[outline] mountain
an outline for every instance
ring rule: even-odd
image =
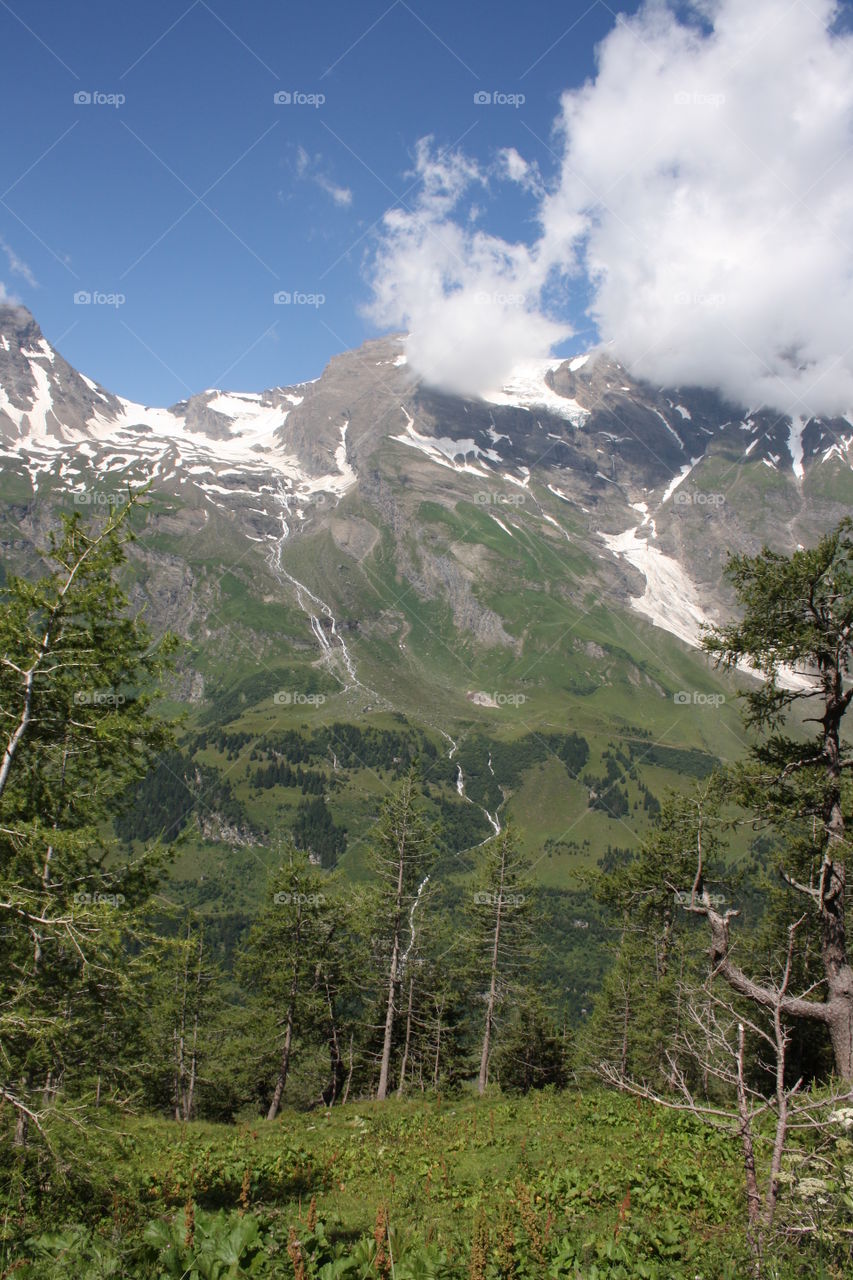
[[[805,545],[849,511],[853,497],[853,418],[801,420],[733,406],[706,389],[653,387],[634,378],[605,348],[567,360],[523,360],[504,386],[480,398],[461,398],[424,385],[406,362],[404,337],[381,338],[333,358],[319,380],[260,392],[206,391],[165,409],[127,402],[70,367],[22,307],[0,311],[0,537],[6,569],[29,572],[55,511],[115,502],[127,484],[150,483],[150,513],[132,553],[133,600],[187,642],[172,700],[189,714],[182,762],[174,766],[189,800],[168,800],[162,777],[137,813],[139,834],[153,812],[176,829],[195,817],[183,871],[197,896],[214,881],[240,898],[278,831],[295,828],[326,863],[346,855],[357,873],[364,835],[384,784],[411,754],[420,757],[454,857],[486,836],[509,815],[518,822],[547,882],[560,887],[610,846],[632,846],[665,790],[740,752],[744,743],[731,680],[714,672],[696,646],[700,623],[725,617],[733,604],[721,572],[727,551]]]
[[[625,573],[621,600],[688,642],[694,639],[699,618],[714,616],[723,600],[719,571],[724,550],[755,548],[763,539],[789,546],[821,530],[842,514],[850,498],[853,428],[850,418],[793,420],[765,411],[743,411],[700,389],[657,389],[636,381],[603,350],[564,361],[523,361],[505,386],[478,400],[463,400],[423,386],[408,368],[401,338],[381,339],[332,360],[320,380],[258,393],[205,391],[167,409],[138,405],[118,397],[76,371],[46,341],[33,317],[22,307],[0,306],[0,450],[6,474],[28,474],[33,497],[45,486],[85,501],[93,479],[152,481],[156,489],[228,514],[239,537],[273,545],[290,529],[332,529],[341,498],[353,491],[376,507],[388,468],[430,490],[481,504],[509,538],[521,513],[552,526],[558,541],[564,519],[584,517],[585,536],[646,579],[640,596],[630,594],[637,576]]]

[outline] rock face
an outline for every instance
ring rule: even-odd
[[[591,589],[692,643],[702,618],[713,618],[726,599],[720,572],[727,549],[754,551],[765,541],[784,550],[808,541],[847,512],[853,497],[853,424],[846,418],[800,422],[759,410],[747,412],[704,390],[656,388],[637,381],[604,349],[568,360],[523,360],[505,386],[479,399],[464,399],[423,385],[407,364],[403,337],[380,338],[332,359],[320,380],[258,392],[205,391],[164,410],[125,401],[76,372],[51,346],[25,308],[0,306],[0,465],[20,530],[42,501],[95,505],[129,483],[150,482],[158,500],[157,539],[141,549],[146,568],[139,591],[150,599],[160,622],[185,633],[205,626],[207,636],[222,636],[222,627],[208,616],[222,598],[222,580],[209,581],[200,547],[214,547],[220,566],[233,565],[249,596],[268,601],[290,592],[294,609],[309,618],[316,643],[343,635],[328,622],[336,601],[363,636],[398,633],[395,590],[447,608],[455,629],[480,646],[518,652],[521,636],[488,596],[487,583],[541,594],[545,588],[525,540],[533,536],[568,563],[586,561],[563,591],[579,601]],[[365,574],[391,562],[398,584],[368,602]],[[323,546],[333,547],[337,560],[319,555]]]

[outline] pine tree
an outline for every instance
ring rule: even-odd
[[[681,1015],[681,993],[688,978],[693,978],[702,966],[701,945],[693,919],[683,908],[689,904],[699,856],[703,859],[707,886],[714,887],[714,876],[722,877],[724,844],[721,808],[725,787],[724,776],[716,774],[697,786],[692,796],[672,795],[664,802],[658,822],[641,846],[636,856],[597,879],[595,897],[611,908],[622,927],[616,962],[605,978],[591,1017],[581,1036],[580,1058],[595,1071],[603,1063],[620,1074],[650,1080],[663,1087],[672,1074],[667,1052],[675,1040]]]
[[[279,852],[280,863],[270,878],[266,905],[248,936],[237,965],[238,978],[253,995],[258,1006],[270,1016],[276,1029],[278,1063],[266,1119],[273,1120],[278,1113],[291,1067],[296,1038],[325,1020],[329,995],[324,967],[337,925],[333,896],[336,886],[329,875],[315,870],[305,853],[288,842]]]
[[[531,917],[533,888],[528,860],[519,853],[513,831],[508,826],[483,847],[481,864],[469,907],[471,955],[474,980],[484,1000],[485,1010],[479,1056],[478,1091],[482,1096],[488,1083],[489,1065],[494,1043],[496,1019],[504,1005],[519,993],[523,973],[529,966],[533,956]]]
[[[125,560],[133,498],[98,527],[86,528],[78,515],[63,518],[62,527],[42,554],[50,572],[34,581],[11,577],[0,594],[0,906],[3,919],[3,952],[0,973],[0,1095],[15,1109],[17,1143],[25,1144],[32,1124],[40,1128],[65,1092],[91,1075],[91,1051],[100,1029],[114,1017],[126,999],[131,945],[141,946],[140,923],[162,859],[148,853],[128,862],[107,834],[128,785],[140,778],[171,740],[170,732],[151,712],[151,698],[175,645],[170,636],[155,645],[142,618],[132,614],[118,575]]]
[[[396,1022],[399,1012],[400,985],[415,941],[417,911],[423,909],[423,897],[429,881],[429,873],[436,856],[436,834],[424,818],[416,772],[413,768],[383,803],[371,837],[372,865],[379,879],[376,925],[385,960],[383,987],[384,1017],[377,1098],[382,1101],[387,1097],[391,1083],[391,1058]]]
[[[744,695],[747,725],[762,734],[745,765],[731,775],[734,795],[749,812],[754,826],[772,831],[779,842],[778,869],[800,900],[788,923],[803,913],[817,917],[824,985],[822,999],[785,994],[783,1015],[825,1026],[831,1037],[837,1075],[853,1081],[853,973],[847,939],[846,867],[849,856],[853,751],[843,737],[843,724],[853,696],[853,521],[846,519],[812,549],[798,550],[788,557],[765,548],[757,557],[731,556],[726,570],[743,608],[743,619],[707,634],[704,647],[726,668],[747,661],[765,677],[762,685]],[[778,993],[735,961],[730,946],[730,913],[717,910],[699,882],[696,905],[709,922],[713,966],[733,991],[765,1009],[774,1009]],[[783,732],[793,710],[802,708],[816,729],[811,738]]]
[[[523,991],[513,1009],[506,1028],[493,1057],[494,1071],[502,1090],[524,1093],[551,1085],[557,1088],[565,1087],[568,1076],[568,1045],[545,1002],[537,992]]]

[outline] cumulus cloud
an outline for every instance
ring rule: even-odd
[[[429,138],[417,145],[414,174],[419,180],[417,199],[411,208],[394,208],[384,216],[382,242],[373,266],[373,300],[368,312],[380,323],[409,330],[407,353],[412,366],[430,382],[462,394],[475,394],[501,382],[519,356],[547,350],[571,332],[570,327],[546,316],[539,304],[550,266],[540,262],[537,247],[509,243],[484,231],[477,224],[479,209],[468,202],[472,192],[485,189],[490,178],[474,161],[458,153],[437,154]],[[520,156],[502,161],[503,170],[511,163],[520,181],[528,172]]]
[[[714,386],[739,402],[794,413],[832,414],[853,407],[853,95],[853,39],[834,30],[840,7],[831,0],[749,0],[696,0],[680,18],[667,0],[649,0],[633,18],[620,18],[597,50],[597,73],[586,85],[564,94],[555,127],[560,170],[546,191],[528,162],[511,148],[503,151],[488,176],[463,156],[436,158],[425,142],[417,152],[422,194],[413,210],[388,213],[374,266],[374,318],[411,329],[410,359],[428,379],[447,385],[499,380],[513,357],[546,350],[569,331],[561,318],[581,271],[601,340],[612,341],[623,363],[655,382]],[[473,188],[500,180],[526,185],[536,202],[538,227],[531,244],[511,243],[489,235],[470,222],[465,204]],[[491,291],[524,296],[524,304],[488,312],[476,300]]]

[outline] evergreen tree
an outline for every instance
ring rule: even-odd
[[[400,1009],[400,987],[415,939],[417,910],[424,910],[422,901],[436,853],[437,835],[424,818],[416,770],[412,769],[384,801],[371,837],[372,866],[379,879],[376,927],[384,961],[383,994],[384,1014],[377,1099],[383,1100],[387,1097],[391,1082],[391,1058],[396,1022]]]
[[[336,924],[329,876],[313,868],[304,852],[289,844],[282,849],[280,864],[270,878],[266,905],[249,935],[237,965],[238,978],[255,997],[256,1005],[267,1014],[275,1027],[278,1062],[266,1118],[274,1120],[279,1110],[291,1066],[296,1037],[325,1019],[327,1000],[323,963],[331,946]]]
[[[513,830],[506,828],[483,847],[481,864],[472,893],[469,915],[473,978],[485,1008],[479,1055],[478,1092],[482,1095],[487,1087],[490,1059],[493,1050],[496,1020],[502,1009],[519,991],[524,970],[530,965],[533,955],[531,921],[533,887],[528,860],[519,853]]]
[[[222,1014],[224,979],[219,966],[213,961],[204,918],[173,910],[164,918],[162,910],[157,922],[161,934],[134,960],[138,971],[135,987],[135,1006],[123,1046],[116,1046],[118,1061],[139,1061],[138,1073],[144,1083],[147,1103],[183,1122],[196,1118],[205,1091],[217,1069],[218,1049],[216,1029]]]
[[[581,1059],[595,1070],[604,1062],[619,1073],[665,1084],[673,1071],[667,1055],[676,1037],[682,1012],[681,995],[686,982],[693,979],[703,964],[694,919],[683,909],[690,904],[698,857],[703,861],[707,886],[716,886],[715,875],[721,880],[724,845],[720,809],[725,789],[723,775],[713,775],[687,796],[673,795],[664,802],[660,818],[633,859],[618,862],[596,882],[595,898],[612,909],[622,928],[616,962],[607,975],[581,1039]]]
[[[523,992],[513,1010],[493,1058],[494,1073],[503,1091],[527,1092],[550,1085],[560,1088],[565,1087],[568,1077],[568,1044],[565,1035],[561,1033],[545,1003],[536,992]]]
[[[853,696],[853,521],[846,519],[814,547],[785,556],[765,548],[757,557],[732,556],[726,569],[744,611],[742,620],[707,634],[704,645],[727,668],[748,661],[765,677],[763,684],[745,694],[746,723],[762,735],[746,763],[731,775],[736,798],[749,812],[753,826],[771,831],[779,842],[778,870],[800,901],[789,915],[789,926],[805,911],[818,931],[823,983],[821,999],[785,993],[783,1016],[823,1025],[830,1032],[837,1075],[853,1080],[853,972],[847,942],[846,864],[849,857],[853,750],[843,737],[843,722]],[[697,905],[710,924],[712,964],[735,992],[767,1010],[775,1007],[777,993],[735,960],[730,942],[730,914],[716,910],[704,887],[702,862],[698,866]],[[802,708],[816,729],[810,737],[784,731],[792,712]]]
[[[149,854],[130,860],[118,854],[106,832],[130,783],[140,778],[170,741],[170,732],[152,715],[151,698],[175,645],[169,636],[155,646],[142,617],[132,615],[118,575],[126,557],[132,499],[99,527],[86,528],[78,515],[66,518],[42,555],[50,571],[36,581],[10,577],[0,595],[0,904],[4,920],[0,971],[0,1095],[15,1109],[17,1144],[25,1144],[32,1123],[41,1128],[63,1094],[91,1075],[93,1045],[127,998],[129,946],[141,947],[140,922],[160,864]]]

